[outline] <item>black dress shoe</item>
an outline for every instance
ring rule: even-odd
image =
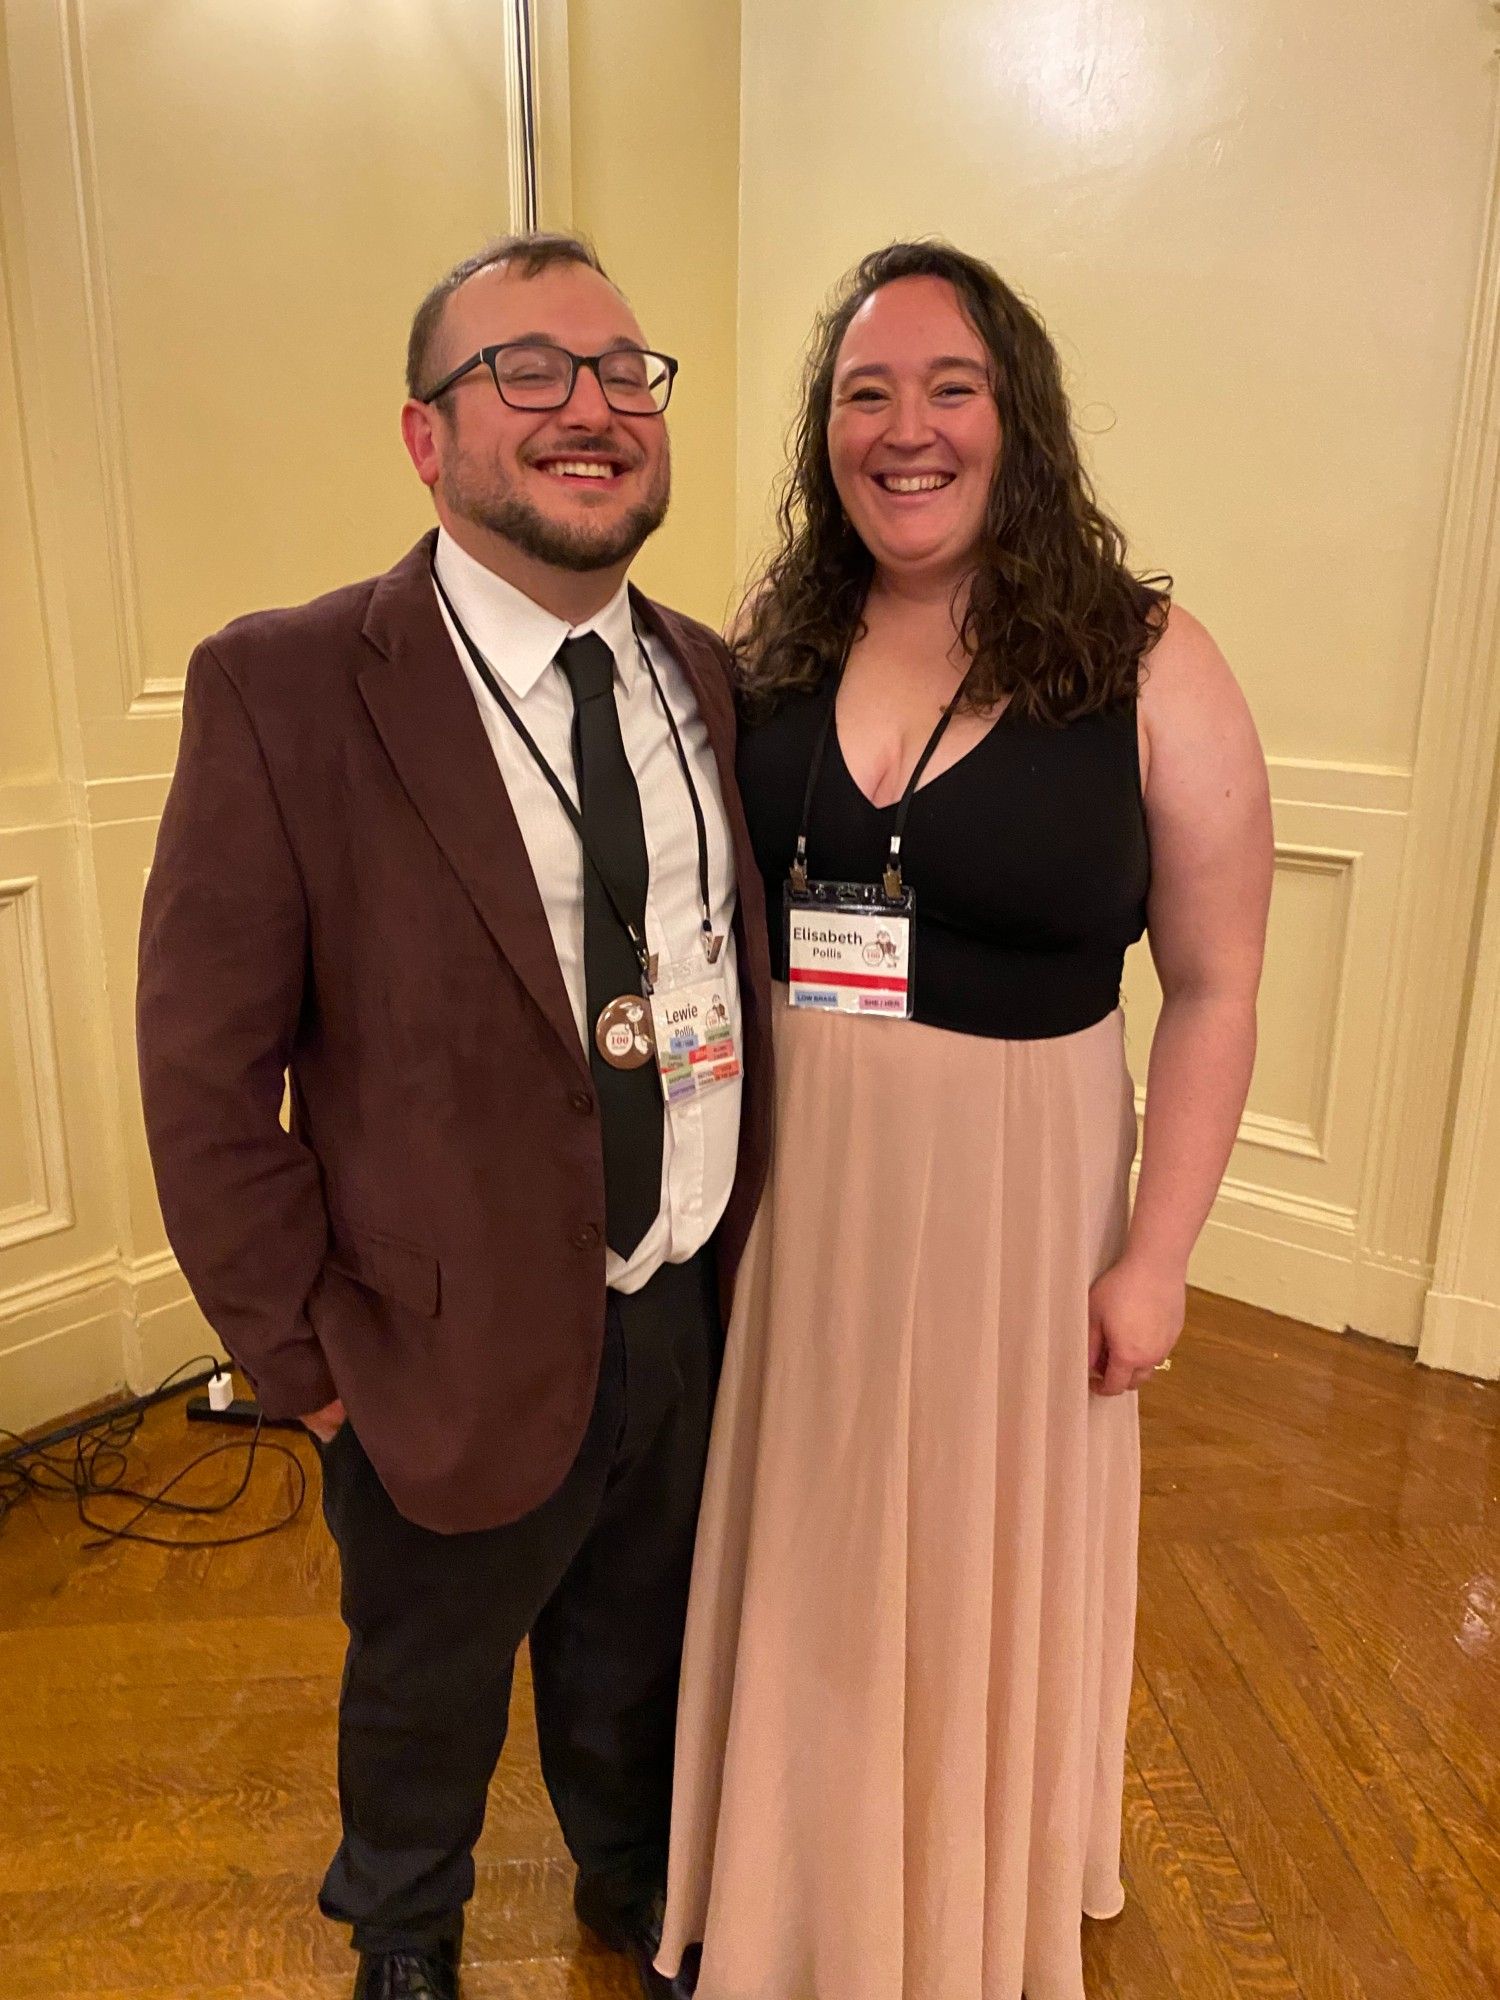
[[[685,1953],[682,1969],[670,1979],[656,1970],[654,1962],[661,1944],[665,1904],[665,1891],[658,1890],[644,1900],[623,1906],[614,1902],[589,1878],[580,1877],[575,1888],[575,1910],[582,1925],[608,1948],[625,1953],[633,1962],[645,2000],[691,2000],[696,1991],[700,1953],[697,1946]]]
[[[361,1954],[352,2000],[459,2000],[459,1963],[461,1947],[457,1939],[428,1947]]]

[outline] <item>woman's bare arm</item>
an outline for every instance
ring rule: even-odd
[[[1142,1385],[1180,1333],[1188,1257],[1216,1196],[1248,1092],[1256,1041],[1256,1006],[1273,864],[1270,802],[1264,759],[1245,699],[1214,640],[1192,616],[1174,607],[1165,633],[1150,656],[1140,698],[1145,806],[1153,860],[1147,931],[1164,998],[1150,1056],[1144,1146],[1134,1213],[1124,1257],[1094,1288],[1091,1346],[1099,1386],[1111,1394]]]

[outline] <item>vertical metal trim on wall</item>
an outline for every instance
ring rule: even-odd
[[[532,0],[505,0],[507,23],[506,49],[507,143],[509,165],[510,227],[517,232],[530,232],[538,226],[538,185],[535,77],[535,45]]]

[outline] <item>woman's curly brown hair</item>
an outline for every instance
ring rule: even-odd
[[[778,497],[779,544],[753,588],[734,647],[743,690],[752,712],[772,707],[788,692],[812,689],[837,668],[859,624],[874,565],[871,556],[844,513],[830,468],[826,440],[837,354],[856,311],[875,291],[900,278],[932,275],[953,285],[961,309],[988,352],[1003,434],[987,505],[981,550],[960,631],[971,665],[963,706],[986,711],[1005,699],[1027,716],[1055,724],[1133,699],[1144,659],[1165,625],[1172,579],[1136,576],[1127,567],[1124,534],[1100,509],[1077,450],[1057,353],[1038,316],[983,262],[939,240],[894,243],[864,257],[815,324],[805,369],[802,400]]]

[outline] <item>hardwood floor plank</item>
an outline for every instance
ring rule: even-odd
[[[1380,1906],[1348,1860],[1337,1836],[1302,1784],[1298,1772],[1208,1622],[1167,1550],[1142,1566],[1142,1615],[1153,1637],[1141,1655],[1144,1675],[1274,1934],[1310,2000],[1413,2000],[1416,1973],[1384,1921]]]
[[[1176,1992],[1201,1995],[1203,2000],[1237,2000],[1239,1990],[1234,1975],[1217,1948],[1217,1941],[1201,1907],[1198,1884],[1191,1880],[1168,1834],[1134,1756],[1127,1759],[1124,1796],[1124,1847],[1146,1916]]]
[[[1173,1992],[1173,1980],[1146,1912],[1145,1900],[1127,1860],[1122,1870],[1127,1902],[1119,1917],[1103,1921],[1085,1920],[1082,1929],[1084,1978],[1090,2000],[1157,2000]]]
[[[1204,1795],[1144,1677],[1138,1674],[1132,1704],[1130,1734],[1134,1764],[1154,1807],[1161,1832],[1170,1845],[1173,1902],[1182,1909],[1189,1894],[1218,1955],[1230,1972],[1231,1992],[1241,2000],[1298,2000],[1302,1990],[1241,1870],[1221,1825]],[[1154,1898],[1148,1914],[1159,1937],[1165,1929]],[[1150,1885],[1154,1876],[1142,1868],[1139,1879]]]
[[[1464,1673],[1447,1638],[1413,1621],[1401,1581],[1399,1548],[1381,1542],[1352,1548],[1339,1538],[1319,1537],[1315,1544],[1300,1544],[1289,1556],[1317,1579],[1325,1601],[1343,1617],[1402,1699],[1422,1718],[1425,1727],[1490,1822],[1500,1824],[1500,1735],[1494,1727],[1494,1712],[1471,1714],[1467,1703]]]
[[[1255,1688],[1259,1705],[1358,1872],[1380,1905],[1388,1924],[1426,1989],[1461,1994],[1500,1987],[1500,1962],[1492,1935],[1478,1934],[1482,1949],[1477,1958],[1432,1921],[1428,1900],[1433,1885],[1450,1886],[1441,1867],[1433,1864],[1426,1849],[1443,1837],[1419,1805],[1420,1826],[1405,1825],[1399,1840],[1377,1811],[1364,1784],[1319,1723],[1282,1650],[1274,1646],[1232,1588],[1216,1552],[1194,1548],[1176,1551],[1178,1564],[1245,1680]],[[1425,1882],[1416,1871],[1421,1861]]]
[[[1500,1908],[1500,1826],[1490,1819],[1431,1736],[1420,1712],[1399,1694],[1335,1603],[1330,1601],[1296,1559],[1301,1549],[1297,1541],[1257,1542],[1254,1554],[1316,1637],[1316,1646],[1340,1684],[1343,1699],[1357,1708],[1416,1791],[1494,1907]]]

